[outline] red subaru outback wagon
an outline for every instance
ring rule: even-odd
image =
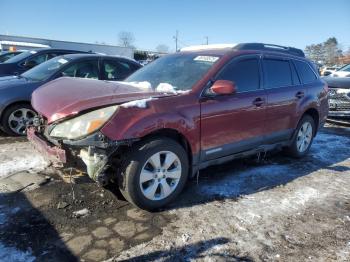
[[[133,74],[123,82],[114,83],[105,81],[61,78],[48,83],[35,91],[32,96],[32,106],[40,114],[28,130],[28,136],[38,149],[52,161],[65,167],[73,167],[84,170],[92,179],[104,185],[110,181],[115,181],[126,199],[140,208],[151,210],[165,205],[171,201],[182,191],[188,178],[207,166],[275,149],[285,149],[291,156],[301,157],[307,154],[318,129],[325,122],[328,112],[327,85],[318,75],[311,62],[305,59],[303,51],[295,48],[255,43],[232,45],[198,46],[185,49],[158,59]]]

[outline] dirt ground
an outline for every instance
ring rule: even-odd
[[[256,158],[235,161],[201,171],[198,179],[190,181],[179,199],[165,209],[152,213],[139,210],[124,201],[114,188],[102,189],[94,183],[67,184],[47,167],[25,139],[17,139],[0,136],[0,261],[216,261],[350,261],[350,128],[324,127],[314,141],[311,152],[306,158],[298,160],[285,157],[281,152],[270,153],[258,162]]]

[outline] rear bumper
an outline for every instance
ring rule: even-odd
[[[44,157],[56,166],[62,166],[67,163],[67,155],[65,150],[57,146],[51,144],[47,141],[40,137],[36,132],[34,128],[28,128],[27,133],[28,140],[33,144],[37,151],[38,151],[44,155]]]

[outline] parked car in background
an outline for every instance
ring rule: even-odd
[[[344,66],[337,70],[330,75],[333,77],[350,77],[350,64],[348,64]]]
[[[66,54],[79,53],[87,53],[82,51],[58,49],[45,48],[36,50],[27,51],[20,54],[11,58],[0,64],[0,77],[5,76],[14,75],[18,75],[46,61],[54,57]]]
[[[5,52],[1,52],[0,55],[0,63],[2,63],[11,58],[24,52],[22,51],[3,51]]]
[[[249,44],[203,46],[188,48],[174,54],[163,56],[134,73],[123,82],[117,83],[61,78],[51,82],[36,90],[32,96],[32,106],[39,114],[28,131],[28,137],[40,151],[54,162],[84,170],[94,180],[104,185],[111,180],[118,181],[119,188],[126,199],[138,207],[151,210],[164,206],[175,198],[182,190],[189,176],[193,176],[201,169],[210,165],[219,164],[233,159],[284,148],[291,156],[302,157],[306,155],[319,128],[325,122],[328,112],[327,85],[319,76],[311,62],[305,58],[302,51],[294,48],[254,43]]]
[[[34,90],[40,86],[52,80],[62,76],[84,78],[117,81],[122,80],[141,67],[136,61],[131,60],[114,56],[110,56],[90,54],[70,54],[56,57],[33,68],[18,76],[0,77],[0,126],[7,134],[14,135],[25,135],[26,129],[26,125],[32,123],[33,119],[36,114],[30,104],[31,95]],[[65,96],[70,96],[69,90],[68,93],[64,93]],[[96,91],[101,93],[101,90]]]
[[[332,67],[326,67],[322,68],[320,72],[321,76],[326,76],[330,75],[336,71],[339,67],[335,67],[336,66]]]
[[[324,80],[328,83],[329,89],[329,117],[335,118],[336,117],[346,118],[350,118],[350,77],[325,77]]]

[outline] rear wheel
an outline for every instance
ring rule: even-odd
[[[144,143],[134,146],[128,155],[124,165],[122,166],[121,175],[119,183],[120,191],[126,199],[137,207],[148,210],[153,210],[163,206],[174,200],[184,187],[187,180],[189,167],[187,154],[183,147],[172,139],[165,138],[148,141]]]
[[[315,123],[314,119],[310,116],[309,115],[305,115],[301,120],[299,123],[291,145],[287,150],[287,152],[290,156],[300,158],[306,155],[308,152],[311,146],[315,132]]]
[[[1,123],[3,131],[7,133],[9,135],[18,136],[22,136],[26,135],[26,126],[32,124],[33,124],[33,120],[36,115],[36,113],[30,105],[28,104],[22,103],[24,104],[19,104],[13,105],[8,108],[4,111]]]

